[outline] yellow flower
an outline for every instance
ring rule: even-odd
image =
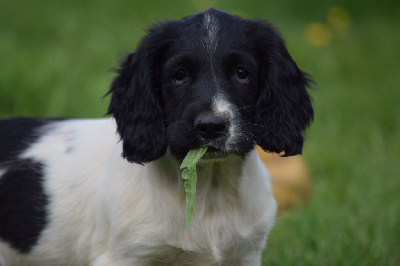
[[[306,39],[310,45],[317,47],[323,47],[327,46],[330,42],[332,38],[332,33],[330,29],[325,25],[322,23],[318,22],[314,22],[307,25],[304,34]]]

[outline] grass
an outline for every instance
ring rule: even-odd
[[[250,2],[213,0],[201,1],[156,1],[151,3],[140,1],[54,1],[3,1],[0,6],[0,117],[21,116],[51,116],[102,117],[106,112],[109,98],[102,99],[114,75],[110,70],[117,65],[118,58],[133,50],[144,33],[144,29],[150,22],[179,18],[211,5],[252,18],[267,18],[279,27],[294,58],[302,68],[312,74],[318,86],[313,92],[316,115],[314,124],[308,132],[304,155],[310,167],[314,184],[313,199],[309,205],[295,210],[279,218],[268,240],[268,248],[263,255],[263,265],[400,265],[400,143],[400,107],[397,102],[400,97],[400,36],[398,32],[400,22],[394,10],[399,10],[399,3],[364,1],[362,6],[355,1],[282,1],[278,3],[258,0]],[[333,33],[332,38],[326,46],[316,47],[309,44],[303,34],[308,24],[317,21],[329,28],[325,19],[332,6],[341,6],[351,15],[350,27],[343,33]]]

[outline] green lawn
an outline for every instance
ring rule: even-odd
[[[125,53],[134,50],[149,23],[166,19],[176,19],[212,5],[247,17],[268,19],[280,29],[294,58],[302,68],[313,76],[317,84],[313,93],[316,115],[315,121],[307,134],[304,156],[310,167],[314,184],[314,193],[311,203],[279,218],[268,240],[268,247],[263,256],[263,265],[400,265],[400,104],[400,2],[388,1],[337,1],[242,1],[236,0],[148,1],[66,1],[21,1],[0,1],[0,117],[21,116],[47,116],[102,117],[106,112],[109,99],[103,97],[114,75],[111,70]],[[322,47],[313,46],[307,40],[304,33],[308,25],[318,21],[331,35],[331,40]],[[349,28],[341,33],[335,31],[333,26],[327,22],[328,12],[339,5],[350,18]]]

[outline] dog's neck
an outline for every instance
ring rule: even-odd
[[[205,210],[198,210],[201,212],[211,214],[214,212],[218,212],[226,210],[226,208],[236,208],[241,206],[240,187],[243,176],[243,170],[244,158],[237,156],[229,156],[222,160],[207,162],[209,161],[200,162],[197,171],[198,175],[197,190],[197,194],[196,196],[199,201],[209,202],[204,206]],[[200,203],[198,206],[202,206]]]
[[[246,159],[241,156],[230,155],[224,159],[212,160],[201,160],[197,166],[197,180],[196,203],[196,212],[204,214],[223,210],[229,207],[234,208],[240,207],[240,188],[243,181],[243,169]],[[155,174],[146,175],[155,178],[156,183],[160,186],[167,187],[171,190],[175,190],[174,195],[180,195],[180,201],[185,202],[185,196],[183,186],[184,182],[181,176],[181,172],[179,166],[181,162],[171,155],[167,153],[164,157],[152,162],[154,167],[149,168]],[[166,173],[163,176],[155,175],[156,173]]]

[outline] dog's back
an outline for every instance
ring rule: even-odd
[[[42,255],[57,258],[73,256],[66,247],[71,246],[82,250],[89,248],[71,243],[91,243],[88,239],[91,233],[75,229],[88,228],[93,228],[94,219],[93,192],[96,188],[95,184],[104,166],[106,158],[112,148],[118,141],[113,120],[76,120],[17,118],[0,121],[0,266],[2,259],[8,261],[18,253],[27,254],[34,251]],[[39,246],[43,251],[34,249]],[[15,261],[16,265],[23,262]]]

